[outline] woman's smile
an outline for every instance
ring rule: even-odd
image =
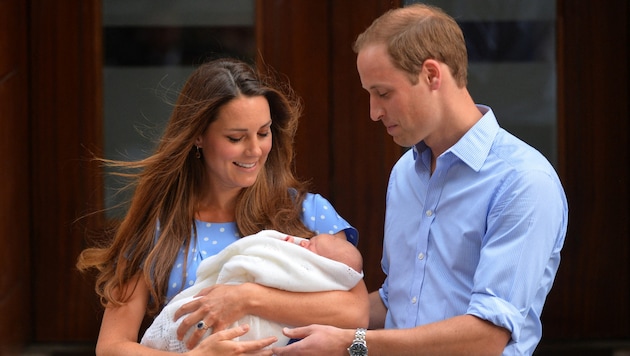
[[[242,168],[248,168],[246,169],[253,168],[256,166],[257,162],[249,163],[234,162],[235,165]]]
[[[245,188],[254,184],[260,171],[264,166],[272,146],[271,117],[269,105],[267,99],[263,96],[246,97],[241,96],[233,99],[222,107],[218,113],[215,121],[210,124],[204,133],[196,142],[202,149],[210,184],[224,187],[239,188]]]

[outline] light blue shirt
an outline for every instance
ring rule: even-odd
[[[393,168],[388,185],[382,266],[387,277],[379,293],[388,309],[385,328],[409,328],[465,314],[470,314],[510,330],[512,338],[503,355],[531,355],[543,334],[540,318],[544,302],[556,275],[566,232],[568,208],[564,191],[553,167],[540,153],[501,128],[490,108],[479,105],[479,109],[484,115],[456,144],[438,157],[434,173],[430,174],[431,150],[422,142],[406,152]]]
[[[202,260],[218,253],[227,246],[241,237],[234,222],[220,223],[203,222],[195,220],[197,238],[192,240],[189,253],[182,248],[179,253],[170,275],[167,296],[167,302],[171,299],[180,291],[193,285],[195,281],[197,268]],[[348,240],[356,246],[358,242],[358,231],[338,214],[330,202],[320,195],[308,193],[302,205],[302,220],[306,226],[317,234],[322,233],[335,234],[344,231]],[[187,255],[188,260],[184,271],[184,260]],[[184,280],[181,275],[185,274]]]

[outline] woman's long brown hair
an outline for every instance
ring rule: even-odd
[[[218,59],[201,65],[189,77],[178,98],[165,131],[154,154],[145,159],[130,162],[99,159],[104,165],[124,170],[116,174],[132,179],[134,192],[127,213],[116,229],[112,239],[82,251],[76,266],[83,271],[93,268],[98,270],[95,288],[103,305],[119,306],[124,304],[131,291],[123,289],[134,276],[141,272],[150,290],[151,301],[147,311],[149,315],[156,314],[164,302],[169,276],[177,254],[182,247],[188,250],[195,235],[194,225],[195,207],[206,180],[203,160],[196,158],[194,142],[216,118],[218,109],[238,96],[264,96],[269,102],[272,121],[272,147],[265,166],[252,186],[242,190],[236,204],[235,219],[240,235],[246,236],[264,229],[276,229],[292,235],[310,237],[314,235],[301,221],[301,206],[307,192],[305,183],[298,180],[293,173],[293,143],[301,110],[301,103],[287,84],[279,81],[268,71],[263,75],[244,62],[232,59]]]

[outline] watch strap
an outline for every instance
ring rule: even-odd
[[[353,341],[348,350],[350,356],[368,356],[368,351],[366,341],[366,334],[367,330],[364,328],[358,328],[355,332],[355,337]]]

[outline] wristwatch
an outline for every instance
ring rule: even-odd
[[[368,356],[368,350],[366,342],[366,329],[362,328],[358,328],[355,333],[355,338],[350,346],[347,350],[348,350],[350,356]]]

